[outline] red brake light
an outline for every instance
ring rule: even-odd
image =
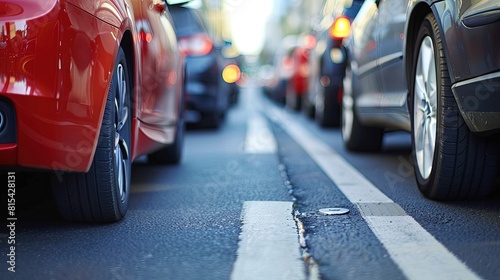
[[[213,44],[210,38],[205,34],[199,34],[188,37],[181,38],[178,43],[181,53],[187,56],[200,56],[208,54],[213,49]]]
[[[151,43],[152,39],[152,34],[148,32],[146,32],[143,30],[142,30],[138,33],[138,37],[140,41],[146,41],[147,43]]]
[[[335,21],[330,29],[330,36],[335,39],[341,39],[345,38],[349,36],[351,31],[350,21],[347,17],[341,16],[335,19]]]
[[[312,35],[308,35],[304,38],[305,46],[308,49],[313,49],[316,45],[317,41],[315,37]]]

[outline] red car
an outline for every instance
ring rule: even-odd
[[[298,46],[292,49],[290,55],[292,66],[293,71],[286,89],[286,106],[291,109],[296,110],[300,110],[302,107],[302,102],[304,95],[306,95],[308,88],[308,80],[310,72],[309,67],[309,59],[311,46],[309,44],[305,44],[305,46]]]
[[[64,219],[79,221],[115,221],[122,218],[127,210],[130,187],[131,162],[138,156],[148,154],[150,160],[159,163],[174,163],[180,160],[183,138],[183,97],[184,61],[178,49],[167,5],[161,0],[8,0],[0,2],[0,167],[5,171],[26,170],[44,170],[53,172],[52,186],[56,203]]]

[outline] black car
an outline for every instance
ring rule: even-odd
[[[499,168],[500,94],[500,9],[497,0],[430,1],[426,0],[366,0],[354,21],[348,47],[348,61],[344,86],[342,134],[346,148],[356,151],[373,151],[381,149],[383,134],[388,131],[397,130],[410,131],[412,140],[412,158],[418,187],[425,196],[437,200],[470,199],[485,197],[494,190]]]
[[[216,47],[214,40],[209,33],[202,17],[196,9],[183,6],[176,5],[169,8],[172,16],[178,41],[179,46],[186,59],[186,90],[187,96],[185,116],[187,123],[196,123],[210,127],[218,127],[221,123],[229,106],[231,97],[232,89],[230,85],[223,80],[222,71],[228,63],[226,59],[222,56],[221,48]]]
[[[304,97],[304,109],[309,116],[314,117],[319,125],[326,127],[339,126],[341,114],[340,112],[343,87],[343,79],[345,74],[346,60],[346,52],[343,44],[343,40],[350,35],[350,24],[357,14],[364,0],[327,0],[323,7],[323,15],[321,20],[314,29],[314,33],[317,41],[316,45],[310,53],[309,61],[310,69],[307,94]]]

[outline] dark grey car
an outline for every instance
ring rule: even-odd
[[[346,148],[355,151],[374,151],[380,149],[384,132],[394,130],[403,130],[411,132],[412,142],[412,155],[418,187],[425,196],[437,200],[470,199],[485,197],[493,190],[499,167],[498,134],[500,123],[500,9],[499,1],[489,0],[437,1],[405,0],[367,0],[353,23],[353,32],[348,44],[348,62],[344,86],[342,132]]]
[[[185,116],[187,123],[194,123],[201,124],[205,126],[217,128],[221,123],[230,104],[231,86],[222,79],[222,72],[224,68],[228,63],[226,59],[222,56],[221,49],[216,44],[214,39],[209,33],[204,20],[198,10],[180,5],[174,5],[169,8],[172,16],[175,29],[181,51],[186,56],[186,91],[187,95]]]
[[[304,109],[309,116],[314,117],[318,124],[324,127],[339,127],[341,115],[341,97],[343,92],[342,83],[344,77],[346,64],[345,53],[345,48],[342,43],[345,37],[349,35],[350,27],[350,23],[354,18],[358,12],[364,0],[346,0],[340,1],[334,0],[330,0],[325,2],[323,9],[324,15],[319,25],[315,28],[314,32],[316,36],[317,42],[316,46],[311,50],[309,60],[310,71],[308,83],[308,90],[304,97]]]

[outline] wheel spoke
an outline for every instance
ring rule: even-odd
[[[437,99],[437,78],[435,64],[435,60],[433,55],[432,54],[430,63],[428,64],[432,65],[428,70],[428,74],[427,87],[426,89],[428,101],[431,107],[432,112],[435,112],[437,104],[436,105]],[[433,49],[430,50],[433,52]]]
[[[347,69],[343,84],[344,88],[344,94],[342,100],[342,134],[344,141],[351,137],[350,136],[352,132],[353,121],[354,115],[353,109],[354,103],[352,95],[351,72]]]
[[[414,100],[414,110],[413,114],[414,130],[414,137],[415,141],[414,146],[418,168],[421,176],[425,179],[429,177],[432,170],[435,146],[436,134],[436,127],[437,121],[436,117],[437,103],[437,85],[436,66],[432,39],[428,36],[425,36],[421,43],[415,71]]]
[[[127,97],[127,87],[126,74],[123,65],[119,64],[117,67],[116,78],[117,76],[117,85],[115,99],[115,147],[114,151],[115,155],[115,160],[116,178],[120,196],[122,199],[126,193],[128,166],[127,161],[129,158],[129,153],[128,144],[123,138],[123,130],[129,118],[128,114]]]

